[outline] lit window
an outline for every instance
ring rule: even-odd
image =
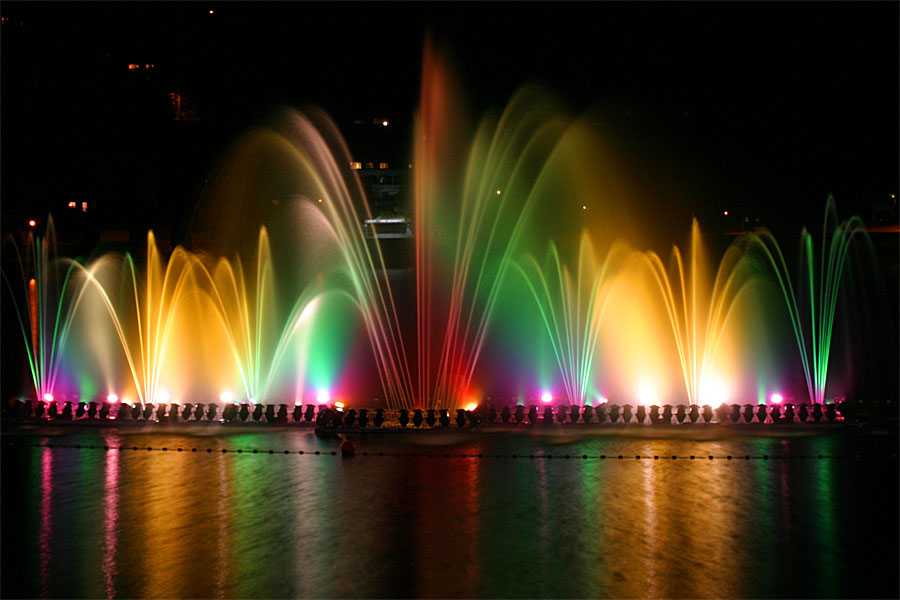
[[[374,168],[374,164],[371,162],[367,162],[366,164],[366,168],[368,169],[372,169]]]
[[[88,208],[88,201],[87,203],[86,201],[81,203],[81,207],[83,212],[87,212]]]
[[[379,169],[388,169],[388,163],[384,162],[380,162],[382,163],[379,163]]]
[[[354,170],[358,170],[362,169],[362,163],[360,162],[350,162],[350,168]]]
[[[71,208],[75,208],[77,207],[77,203],[75,201],[72,201],[68,202],[68,207]]]

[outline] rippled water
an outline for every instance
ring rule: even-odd
[[[305,430],[243,428],[168,429],[66,428],[4,431],[2,458],[2,592],[4,597],[181,598],[236,597],[898,597],[898,472],[896,436],[839,432],[752,437],[722,432],[699,440],[696,432],[665,438],[555,433],[515,434],[434,433],[356,436],[359,454],[351,459],[333,455],[341,440],[320,438]],[[48,443],[99,448],[35,448],[27,445]],[[244,451],[222,454],[222,448]]]

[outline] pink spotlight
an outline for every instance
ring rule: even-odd
[[[107,396],[107,402],[108,402],[112,404],[118,403],[119,399],[117,395],[113,393],[112,393]]]
[[[770,399],[772,403],[777,404],[781,404],[783,401],[783,396],[779,393],[775,393],[771,395]]]
[[[54,398],[52,394],[50,393],[45,393],[43,396],[43,400],[47,402],[53,402]]]
[[[330,399],[330,395],[328,391],[324,390],[318,392],[317,397],[317,402],[320,404],[327,404]]]
[[[542,402],[547,403],[551,402],[553,399],[552,395],[548,392],[544,392],[541,396],[541,400]]]

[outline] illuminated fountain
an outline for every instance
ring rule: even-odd
[[[141,404],[153,404],[171,401],[173,391],[178,399],[184,391],[181,386],[173,387],[174,381],[162,370],[178,346],[196,337],[203,329],[204,321],[196,321],[192,325],[176,322],[180,310],[185,310],[189,301],[196,305],[199,286],[196,279],[197,259],[181,247],[176,247],[167,260],[159,251],[153,233],[147,235],[145,269],[138,269],[130,252],[122,256],[111,254],[103,255],[92,264],[92,279],[96,293],[95,300],[106,308],[111,330],[106,329],[104,338],[96,342],[95,350],[100,354],[102,363],[112,370],[120,363],[119,358],[123,358],[130,377],[131,390]],[[193,365],[198,375],[202,372],[203,365]],[[117,382],[117,389],[124,389],[125,382]]]
[[[209,295],[219,317],[235,362],[246,399],[253,403],[275,400],[269,394],[285,358],[293,349],[294,366],[298,368],[295,404],[302,397],[303,381],[312,331],[311,320],[320,301],[328,292],[316,289],[310,290],[298,297],[289,311],[284,324],[278,320],[279,311],[274,302],[276,294],[267,230],[261,228],[259,235],[253,287],[248,285],[240,257],[236,256],[231,262],[221,258],[210,268],[202,267],[210,286]]]
[[[839,223],[834,198],[829,196],[826,203],[820,251],[818,255],[812,234],[804,227],[801,234],[798,276],[793,277],[777,239],[768,231],[763,229],[743,237],[738,243],[745,252],[759,254],[775,281],[789,316],[806,383],[808,398],[811,403],[824,403],[838,302],[842,285],[851,274],[849,266],[855,241],[859,241],[868,263],[877,266],[865,225],[857,216]]]
[[[23,340],[32,384],[37,398],[51,403],[61,374],[64,352],[69,337],[74,315],[84,295],[87,280],[78,276],[84,271],[82,265],[72,259],[56,257],[56,236],[52,218],[48,218],[45,234],[41,237],[29,230],[27,244],[31,251],[23,255],[15,241],[10,238],[4,241],[15,255],[21,271],[11,279],[4,271],[3,278],[10,295]]]
[[[554,371],[528,389],[530,397],[582,406],[596,403],[662,405],[667,402],[714,406],[735,400],[785,401],[763,373],[778,359],[759,339],[780,340],[779,316],[766,315],[769,301],[785,306],[811,401],[823,403],[840,288],[851,273],[852,241],[867,238],[859,218],[838,224],[829,198],[820,256],[809,232],[802,232],[801,277],[793,280],[780,247],[769,231],[739,236],[712,269],[695,219],[686,253],[675,245],[668,263],[638,242],[654,233],[634,226],[641,202],[619,184],[625,180],[605,151],[595,124],[587,118],[569,119],[549,95],[531,86],[518,90],[501,113],[483,118],[470,134],[453,92],[457,87],[443,61],[427,46],[424,59],[421,102],[414,132],[414,192],[415,279],[408,292],[389,277],[378,238],[365,232],[372,215],[349,152],[334,122],[325,113],[284,111],[268,126],[249,132],[233,146],[205,191],[191,230],[208,243],[200,250],[177,247],[165,256],[150,231],[141,268],[131,255],[106,254],[87,264],[51,257],[52,221],[43,240],[34,239],[32,256],[19,256],[22,284],[3,273],[17,313],[37,399],[52,396],[66,355],[95,364],[108,397],[146,404],[189,402],[330,404],[347,400],[348,377],[378,382],[390,410],[471,408],[483,396],[506,385],[496,364],[515,354],[502,371]],[[357,325],[363,353],[353,352]],[[549,344],[547,358],[534,349]]]
[[[482,122],[470,150],[459,198],[448,197],[448,193],[456,193],[455,185],[437,189],[439,179],[429,174],[426,157],[420,157],[426,150],[419,148],[417,156],[427,167],[416,174],[416,209],[418,360],[418,398],[430,406],[455,407],[469,396],[471,383],[492,315],[498,302],[501,283],[521,243],[531,211],[540,199],[537,184],[548,156],[554,149],[564,131],[562,122],[533,117],[537,112],[533,97],[520,92],[494,127],[489,121]],[[424,119],[416,139],[431,140],[438,137]],[[439,238],[449,227],[450,235]]]
[[[323,291],[340,296],[354,305],[366,331],[381,383],[390,405],[411,407],[414,402],[410,375],[392,290],[388,282],[379,246],[367,244],[361,223],[372,218],[359,180],[347,167],[350,161],[349,153],[332,120],[323,113],[312,111],[307,115],[288,110],[274,127],[252,131],[236,144],[220,169],[219,177],[203,204],[218,215],[214,221],[209,217],[217,239],[236,240],[243,234],[233,228],[268,224],[271,228],[288,221],[294,230],[285,234],[285,247],[296,241],[296,247],[288,248],[279,259],[298,266],[290,278],[282,276],[279,281],[293,283],[293,295],[309,285],[312,278]],[[262,179],[273,184],[256,188],[248,183]],[[260,205],[274,210],[270,215],[261,214]]]
[[[542,265],[533,255],[527,255],[516,264],[516,269],[524,279],[537,305],[557,362],[569,403],[584,405],[595,384],[593,364],[610,284],[624,267],[628,265],[633,256],[632,250],[623,244],[616,244],[601,263],[586,231],[580,239],[574,273],[563,263],[557,245],[552,242]],[[552,394],[544,393],[542,399],[545,403],[552,401]]]
[[[708,404],[716,406],[730,399],[730,385],[714,367],[716,356],[726,339],[726,324],[732,316],[738,300],[754,273],[745,262],[745,255],[740,246],[732,244],[726,251],[719,265],[711,284],[698,221],[694,219],[691,226],[690,247],[687,266],[681,250],[675,245],[668,269],[656,253],[648,252],[644,257],[658,287],[676,345],[682,375],[689,404]]]
[[[121,350],[130,373],[133,390],[142,404],[176,401],[199,391],[191,385],[200,380],[207,388],[224,387],[219,399],[235,400],[230,388],[236,372],[243,392],[241,400],[255,403],[270,399],[270,391],[287,356],[303,361],[309,345],[312,329],[311,319],[320,301],[330,293],[313,289],[297,298],[283,323],[279,322],[279,312],[274,302],[275,292],[267,234],[264,228],[260,232],[252,287],[247,284],[240,256],[231,261],[191,253],[178,246],[166,262],[161,255],[152,233],[148,234],[146,267],[138,271],[130,254],[102,256],[91,266],[98,300],[107,308],[110,323],[119,346],[112,345],[100,351],[107,363],[114,364],[116,351]],[[115,286],[111,280],[124,272],[125,286]],[[188,365],[180,370],[175,365],[179,363]],[[108,289],[117,289],[119,293],[111,294]]]
[[[455,408],[465,405],[482,385],[474,381],[498,307],[506,305],[504,288],[516,258],[543,250],[549,239],[573,238],[586,221],[626,224],[621,207],[599,201],[611,188],[596,179],[612,179],[614,170],[599,151],[590,125],[567,116],[554,99],[538,87],[520,87],[499,116],[488,115],[480,121],[471,138],[466,137],[465,119],[454,93],[458,88],[445,59],[426,44],[422,73],[421,100],[415,133],[415,190],[417,353],[417,396],[421,405]],[[576,397],[584,392],[582,383],[584,362],[565,359],[566,385]]]

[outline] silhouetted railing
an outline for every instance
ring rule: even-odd
[[[156,423],[181,424],[201,423],[238,424],[242,423],[303,426],[326,430],[385,430],[480,429],[530,427],[678,427],[723,425],[742,426],[847,424],[897,418],[896,405],[892,403],[788,404],[781,405],[723,404],[717,407],[692,405],[660,406],[601,404],[597,406],[504,406],[499,409],[491,404],[485,404],[473,410],[423,409],[406,410],[338,408],[332,405],[244,404],[197,403],[137,404],[100,402],[44,401],[11,399],[3,412],[4,422]]]

